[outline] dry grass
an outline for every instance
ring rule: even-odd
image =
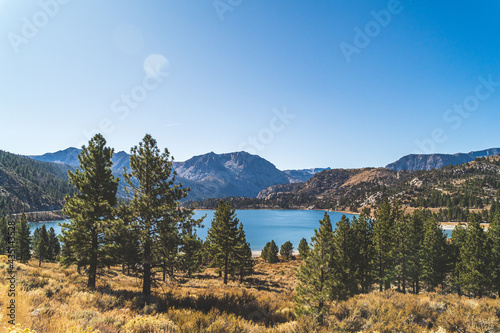
[[[34,260],[26,265],[19,264],[17,274],[17,328],[7,325],[5,306],[9,300],[4,282],[7,273],[5,259],[0,257],[0,305],[3,310],[0,315],[0,325],[4,332],[28,332],[21,329],[28,329],[40,332],[223,332],[376,332],[500,332],[500,301],[489,299],[473,300],[452,295],[424,294],[416,296],[400,294],[392,291],[358,296],[344,302],[331,304],[325,326],[317,327],[311,318],[305,317],[299,319],[295,318],[293,299],[295,284],[294,271],[300,264],[300,260],[272,265],[258,260],[253,274],[241,285],[236,281],[231,281],[227,286],[223,285],[214,270],[208,269],[191,279],[179,275],[178,280],[160,284],[148,305],[140,293],[141,285],[137,278],[123,275],[116,266],[100,277],[97,291],[88,291],[85,286],[86,278],[78,274],[74,268],[63,269],[57,264],[45,264],[40,269]]]

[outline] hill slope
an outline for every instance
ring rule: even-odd
[[[325,170],[315,175],[306,182],[289,186],[278,185],[270,187],[260,192],[257,198],[253,199],[232,198],[233,206],[239,208],[308,208],[340,210],[356,210],[363,207],[376,207],[384,197],[391,200],[398,199],[404,206],[416,208],[434,208],[440,219],[444,221],[462,221],[466,220],[470,210],[482,212],[484,221],[488,221],[496,211],[500,211],[500,154],[488,157],[480,158],[464,164],[455,166],[450,165],[440,169],[413,171],[396,171],[385,168],[341,169]],[[200,206],[210,208],[216,203],[206,199]]]
[[[73,189],[68,183],[67,178],[66,167],[48,163],[33,160],[27,157],[12,154],[4,151],[0,151],[0,211],[6,209],[13,212],[48,210],[62,209],[63,200],[66,193],[70,193]]]

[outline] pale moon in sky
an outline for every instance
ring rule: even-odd
[[[160,73],[167,74],[169,71],[169,62],[163,55],[157,54],[151,54],[145,59],[144,64],[144,69],[148,77],[155,78],[156,76],[157,78]]]

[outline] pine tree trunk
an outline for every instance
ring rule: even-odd
[[[97,262],[97,246],[98,248],[97,239],[97,233],[94,228],[93,230],[92,228],[92,242],[91,257],[89,267],[88,287],[91,289],[95,289],[96,284]]]
[[[240,270],[240,283],[243,283],[244,270],[243,266]]]
[[[228,280],[228,260],[227,255],[225,259],[224,272],[224,284],[227,284]]]
[[[148,296],[149,297],[151,293],[151,266],[150,262],[151,252],[151,245],[149,240],[147,240],[145,245],[144,252],[143,276],[143,290],[142,292],[144,296]]]

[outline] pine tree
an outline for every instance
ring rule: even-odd
[[[236,216],[235,210],[231,209],[230,203],[220,200],[210,227],[207,234],[207,250],[212,261],[211,266],[219,268],[223,272],[225,285],[228,281],[228,274],[234,270],[234,265],[238,258],[239,252],[244,245],[240,243],[238,228],[239,221]]]
[[[281,245],[280,250],[280,254],[285,260],[289,260],[292,256],[293,252],[293,244],[289,241],[288,241]]]
[[[39,261],[39,265],[40,267],[43,261],[48,259],[49,257],[50,248],[49,235],[44,224],[41,228],[37,228],[34,234],[34,255]]]
[[[49,232],[48,230],[49,246],[49,251],[47,257],[47,258],[50,262],[54,262],[59,255],[61,251],[60,243],[55,233],[54,227],[50,227]]]
[[[269,251],[271,243],[270,242],[266,243],[266,244],[261,252],[261,258],[266,262],[268,262]]]
[[[68,171],[70,183],[74,185],[78,191],[73,197],[66,196],[63,212],[71,219],[69,223],[61,223],[64,246],[61,261],[67,265],[75,262],[78,266],[89,264],[87,286],[93,290],[96,286],[97,268],[109,262],[109,257],[113,245],[111,241],[115,232],[114,227],[116,223],[114,207],[117,201],[116,196],[118,181],[113,175],[111,169],[112,163],[113,149],[106,146],[106,141],[101,134],[97,134],[89,142],[88,146],[83,146],[79,157],[79,168],[74,172]]]
[[[27,221],[26,215],[22,212],[20,219],[17,223],[15,233],[15,241],[14,245],[15,253],[16,260],[25,263],[31,258],[31,254],[30,250],[31,244],[31,233]]]
[[[460,254],[461,250],[464,246],[465,241],[467,234],[467,232],[463,224],[459,224],[453,229],[451,237],[451,243],[449,249],[449,253],[450,267],[452,272],[451,279],[451,285],[458,293],[460,296],[462,293],[462,289],[460,283],[460,269],[461,271],[460,262]]]
[[[125,274],[130,275],[130,271],[131,267],[136,272],[136,265],[141,262],[140,253],[140,247],[139,238],[133,227],[133,217],[129,206],[122,204],[117,208],[117,214],[120,218],[120,223],[117,224],[121,227],[116,232],[113,240],[116,244],[114,256],[120,259],[118,261],[122,266],[122,272]]]
[[[243,247],[242,246],[240,257],[241,255],[240,264],[239,262],[240,268],[240,282],[241,284],[244,280],[244,276],[249,274],[253,270],[254,264],[254,260],[252,257],[252,253],[250,245],[250,243],[246,242]]]
[[[193,272],[198,272],[200,269],[202,258],[203,241],[198,237],[195,231],[191,227],[188,231],[187,229],[182,236],[182,244],[180,250],[182,254],[180,259],[182,268],[187,274],[189,278]]]
[[[180,208],[180,200],[186,197],[189,190],[176,183],[176,173],[173,169],[173,159],[166,148],[162,154],[155,141],[148,133],[139,144],[131,149],[130,162],[131,173],[124,172],[124,178],[133,192],[133,198],[130,204],[129,210],[131,221],[131,226],[139,241],[143,282],[142,291],[143,295],[149,297],[155,277],[156,268],[164,267],[166,259],[171,255],[170,251],[166,254],[166,250],[173,250],[177,254],[178,244],[169,248],[164,245],[168,240],[173,239],[177,241],[182,229],[199,225],[201,220],[192,220],[193,210]]]
[[[492,273],[491,275],[492,287],[498,294],[500,297],[500,211],[497,207],[496,213],[493,218],[489,226],[487,234],[491,248],[491,257]]]
[[[334,231],[333,244],[333,266],[334,268],[333,281],[335,285],[333,298],[337,300],[344,300],[355,295],[358,291],[358,284],[356,279],[355,264],[355,240],[350,221],[344,214],[337,224]]]
[[[320,228],[315,230],[315,234],[311,240],[311,249],[305,261],[296,272],[296,276],[298,280],[295,299],[296,305],[296,311],[298,315],[312,314],[319,323],[323,324],[324,318],[328,311],[328,303],[331,299],[332,295],[333,286],[331,282],[333,277],[333,232],[331,222],[326,211],[324,217],[320,222]]]
[[[375,260],[375,269],[377,272],[380,292],[384,289],[389,289],[394,277],[394,254],[395,242],[394,238],[395,224],[394,218],[391,213],[391,207],[388,201],[384,199],[375,214],[374,231]]]
[[[303,237],[300,241],[298,248],[300,258],[304,261],[307,257],[308,253],[310,249],[307,240],[304,238]]]
[[[481,226],[479,218],[476,214],[470,214],[466,233],[465,240],[460,249],[459,264],[459,280],[462,287],[475,296],[481,297],[490,284],[490,266],[491,262],[490,251],[485,232]]]
[[[421,279],[426,285],[428,291],[434,291],[436,287],[444,282],[447,270],[447,245],[446,236],[437,221],[433,219],[426,220],[425,231],[420,255],[421,261]]]
[[[243,224],[240,222],[238,229],[238,250],[235,262],[235,266],[236,270],[239,270],[240,283],[242,283],[245,275],[249,272],[253,270],[254,260],[253,261],[250,245],[246,240],[246,236],[243,228]]]
[[[352,223],[352,228],[354,240],[354,244],[356,244],[355,258],[354,260],[356,279],[360,283],[362,293],[368,293],[370,290],[374,280],[373,271],[373,267],[375,255],[375,249],[373,243],[373,224],[372,220],[368,218],[368,216],[363,213],[358,218],[354,217]]]
[[[405,255],[407,259],[406,264],[407,264],[408,280],[411,285],[413,293],[418,294],[420,290],[421,270],[421,264],[422,262],[421,257],[422,251],[421,253],[424,235],[424,221],[430,219],[430,211],[416,210],[408,218],[408,228],[404,237],[404,241],[406,242],[406,246],[409,252]]]
[[[267,243],[262,252],[262,257],[266,262],[271,263],[277,263],[279,262],[278,253],[279,253],[279,249],[273,239],[272,241]]]

